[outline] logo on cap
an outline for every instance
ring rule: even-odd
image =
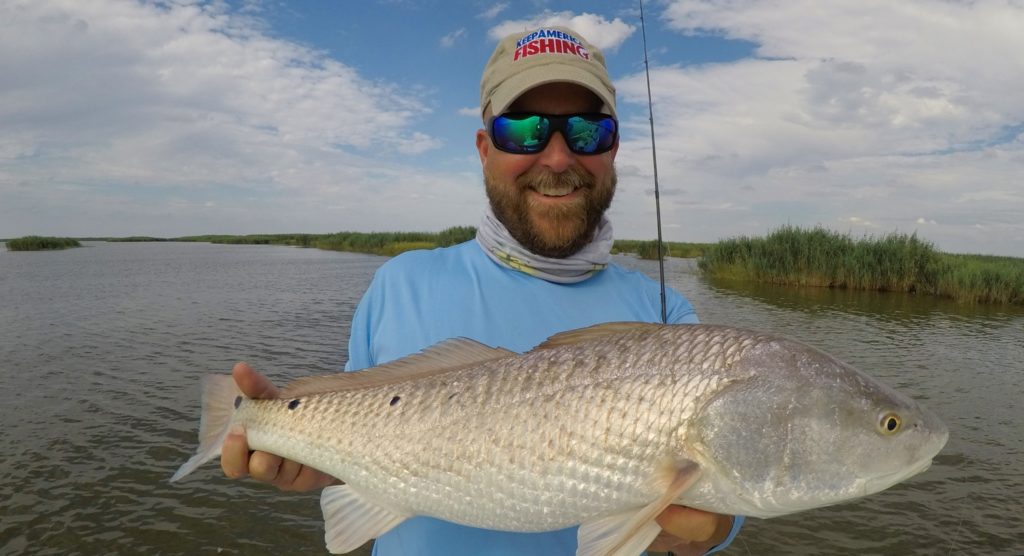
[[[541,29],[529,34],[517,41],[513,61],[517,61],[530,56],[541,54],[563,54],[574,55],[584,60],[590,60],[590,53],[577,38],[557,29]]]

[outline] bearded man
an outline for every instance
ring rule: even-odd
[[[612,201],[616,184],[614,161],[619,144],[614,91],[601,52],[576,32],[563,27],[547,27],[527,33],[518,33],[501,40],[484,71],[481,86],[481,105],[484,127],[475,134],[489,202],[475,239],[449,248],[407,252],[381,265],[353,317],[346,370],[361,370],[401,358],[449,338],[462,337],[524,353],[558,332],[613,321],[661,322],[661,287],[641,273],[626,270],[611,262],[612,228],[605,214]],[[408,519],[376,539],[374,555],[574,555],[577,549],[577,527],[542,533],[517,533],[477,529],[422,516]],[[697,555],[721,550],[731,542],[742,522],[742,517],[724,516],[671,505],[656,520],[663,530],[650,549]],[[285,490],[309,490],[333,484],[337,480],[316,470],[267,453],[248,451],[243,430],[231,431],[222,450],[222,468],[229,477],[251,476]],[[249,397],[277,397],[274,386],[242,362],[234,368],[235,381]],[[691,303],[676,291],[666,291],[668,323],[697,323]]]

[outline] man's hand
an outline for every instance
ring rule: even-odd
[[[656,518],[656,522],[662,527],[662,531],[649,548],[650,551],[661,552],[670,551],[679,556],[699,556],[725,541],[732,528],[734,517],[706,512],[678,505],[670,505]]]
[[[222,448],[221,457],[221,466],[226,476],[233,479],[249,476],[259,481],[271,484],[282,490],[289,491],[308,491],[318,489],[339,482],[335,478],[310,467],[266,452],[258,451],[249,452],[244,429],[237,425],[229,431]],[[234,367],[232,373],[237,385],[248,398],[265,399],[278,397],[278,390],[267,378],[258,373],[245,363],[239,362]]]

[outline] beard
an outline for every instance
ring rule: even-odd
[[[513,183],[501,183],[496,177],[484,172],[486,191],[493,212],[515,240],[532,253],[551,258],[566,258],[578,252],[591,241],[602,217],[611,204],[617,181],[614,168],[610,169],[606,179],[599,183],[592,173],[574,165],[560,174],[537,168],[517,177]],[[580,196],[567,202],[545,203],[534,198],[532,191],[563,191],[569,186]]]

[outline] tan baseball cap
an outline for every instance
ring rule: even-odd
[[[493,115],[502,114],[520,95],[537,86],[555,82],[566,82],[578,84],[592,91],[604,102],[605,109],[615,117],[615,91],[606,68],[604,55],[578,33],[565,27],[557,26],[546,26],[533,30],[516,33],[503,38],[497,45],[484,70],[481,82],[481,109],[485,114],[489,104]]]

